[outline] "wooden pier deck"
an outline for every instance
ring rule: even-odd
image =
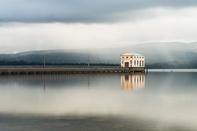
[[[0,75],[7,75],[24,74],[78,74],[95,73],[121,73],[138,72],[144,72],[144,68],[142,67],[125,68],[119,67],[44,67],[46,68],[42,67],[0,67]]]

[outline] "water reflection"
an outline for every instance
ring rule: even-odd
[[[42,115],[55,117],[72,115],[89,117],[90,116],[106,116],[110,115],[118,117],[121,116],[126,116],[135,120],[140,118],[139,123],[146,119],[148,121],[153,120],[162,123],[154,130],[164,131],[160,128],[164,127],[166,122],[168,123],[187,126],[197,128],[196,124],[197,120],[196,116],[197,106],[197,89],[196,87],[197,83],[196,79],[197,77],[197,73],[157,72],[150,72],[146,75],[142,73],[126,74],[116,73],[118,74],[87,74],[53,75],[40,75],[0,76],[0,116],[3,114],[7,120],[7,114],[11,116],[14,114]],[[129,90],[139,89],[143,88],[143,91],[133,91],[126,93],[121,89]],[[1,122],[5,120],[0,117],[0,129],[1,131]]]
[[[145,74],[143,73],[134,73],[130,74],[122,74],[121,77],[121,86],[124,90],[128,91],[129,90],[136,89],[140,89],[145,88]]]

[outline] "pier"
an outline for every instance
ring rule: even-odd
[[[70,67],[58,66],[40,67],[28,66],[30,67],[22,66],[10,66],[6,67],[6,66],[4,67],[0,67],[0,75],[7,75],[24,74],[80,74],[103,73],[121,73],[138,72],[143,72],[145,71],[144,67],[131,67],[127,68],[119,67]]]

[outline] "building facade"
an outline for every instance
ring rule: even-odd
[[[133,67],[145,67],[145,57],[143,55],[136,53],[126,53],[122,54],[120,59],[121,59],[120,63],[121,61],[121,67],[126,67],[124,68]]]

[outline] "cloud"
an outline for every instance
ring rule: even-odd
[[[83,0],[84,3],[73,0],[71,2],[67,2],[59,0],[58,2],[48,0],[48,3],[44,0],[38,2],[37,0],[32,1],[24,0],[12,0],[12,4],[8,4],[11,0],[7,0],[4,2],[0,1],[0,53],[17,52],[28,50],[51,49],[66,49],[89,48],[106,48],[117,47],[139,43],[154,42],[178,41],[179,42],[193,42],[197,41],[197,16],[196,18],[197,11],[197,7],[188,7],[190,2],[184,4],[180,2],[178,4],[167,2],[169,4],[159,3],[164,6],[160,7],[157,1],[153,4],[148,3],[148,5],[141,3],[135,7],[129,7],[130,1],[123,0],[122,6],[116,2],[112,2],[110,7],[110,1],[102,3],[98,2],[96,7],[92,6],[93,1]],[[11,12],[4,10],[14,10]],[[5,13],[1,13],[3,9]],[[54,17],[51,17],[52,13]],[[128,5],[124,4],[127,2]]]
[[[179,1],[181,0],[122,0],[108,0],[104,1],[94,0],[60,0],[56,1],[52,0],[0,0],[0,22],[11,22],[44,23],[57,22],[74,23],[72,22],[79,23],[96,23],[115,22],[124,21],[128,19],[128,17],[132,17],[135,12],[141,10],[152,8],[162,7],[179,8],[184,8],[193,6],[197,6],[197,1],[195,0]],[[144,17],[139,15],[138,18]]]
[[[163,42],[170,41],[189,42],[193,42],[197,41],[197,18],[196,16],[197,12],[197,8],[186,8],[177,10],[169,9],[156,8],[154,9],[149,9],[142,11],[140,11],[135,15],[139,14],[149,18],[141,20],[129,21],[108,24],[104,23],[95,23],[91,24],[81,23],[20,23],[3,23],[0,29],[0,43],[1,53],[22,51],[26,50],[49,49],[68,49],[91,48],[105,48],[118,47],[126,45],[149,42]]]

